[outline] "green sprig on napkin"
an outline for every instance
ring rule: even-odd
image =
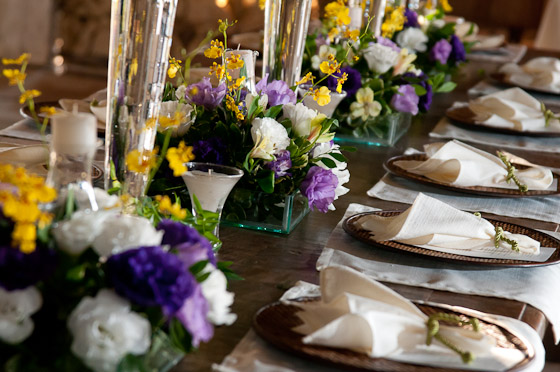
[[[560,120],[560,115],[555,115],[551,110],[546,108],[545,104],[542,101],[541,104],[541,110],[543,113],[545,120],[545,127],[548,127],[550,122],[550,120],[555,119]]]
[[[495,234],[494,244],[496,248],[499,248],[499,242],[503,240],[504,241],[512,246],[512,250],[516,252],[520,252],[519,245],[519,244],[516,240],[506,238],[503,228],[499,227],[500,226],[495,226],[496,236]]]
[[[499,151],[498,150],[497,154],[501,161],[503,162],[507,169],[508,173],[506,179],[506,180],[509,184],[510,179],[511,180],[515,181],[514,182],[518,187],[521,193],[522,192],[527,192],[528,190],[528,186],[524,184],[519,180],[515,174],[516,168],[510,163],[505,154]]]
[[[444,321],[458,326],[462,326],[470,324],[475,332],[479,332],[480,326],[477,318],[472,318],[465,321],[456,315],[447,313],[437,313],[430,315],[426,324],[428,328],[426,341],[426,345],[431,345],[433,339],[437,340],[447,347],[460,355],[463,362],[464,363],[468,364],[473,362],[475,357],[472,352],[463,350],[439,333],[440,328],[439,325],[439,321]]]

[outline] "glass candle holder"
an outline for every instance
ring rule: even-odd
[[[260,54],[256,51],[244,49],[240,50],[235,50],[229,49],[224,53],[224,58],[229,58],[234,55],[239,55],[241,60],[244,62],[242,67],[237,69],[228,69],[228,73],[233,79],[237,79],[241,77],[245,77],[245,81],[243,82],[242,87],[246,88],[249,93],[256,94],[256,83],[255,70],[256,58]]]
[[[192,212],[196,218],[197,214],[193,197],[195,195],[203,210],[217,213],[219,221],[224,204],[230,192],[243,175],[243,171],[237,168],[233,167],[209,163],[190,162],[186,164],[188,170],[182,177],[188,189],[193,207]],[[214,236],[219,237],[218,224],[214,231]]]

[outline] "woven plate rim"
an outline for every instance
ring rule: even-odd
[[[452,123],[468,129],[476,129],[491,132],[512,135],[518,136],[539,137],[560,137],[560,132],[532,131],[521,131],[505,128],[500,128],[482,123],[477,123],[475,120],[476,114],[467,106],[461,106],[459,107],[453,107],[446,110],[446,116],[454,122]]]
[[[278,301],[265,306],[258,310],[253,319],[253,327],[258,335],[273,346],[292,354],[329,365],[351,370],[368,371],[399,372],[419,372],[468,371],[464,369],[455,369],[418,365],[394,361],[382,358],[371,358],[365,354],[349,350],[312,345],[305,345],[301,340],[303,336],[291,329],[302,322],[295,314],[299,307]],[[482,326],[482,330],[491,336],[490,331],[502,333],[498,336],[493,337],[501,343],[507,342],[509,347],[516,348],[527,356],[516,365],[505,372],[522,371],[535,361],[535,353],[533,347],[523,338],[498,321],[481,312],[461,307],[412,301],[426,314],[431,314],[437,312],[444,312],[478,318]],[[291,301],[317,301],[320,297],[303,297]]]
[[[353,237],[369,245],[388,250],[428,257],[439,260],[463,264],[482,265],[501,268],[504,267],[534,267],[551,265],[560,263],[560,240],[539,231],[519,225],[491,219],[485,219],[496,226],[501,226],[504,230],[514,233],[526,235],[540,242],[541,246],[555,248],[555,251],[546,262],[537,262],[505,259],[472,257],[436,251],[393,241],[384,241],[378,242],[373,239],[371,232],[360,228],[355,225],[359,219],[372,214],[380,216],[389,217],[397,215],[404,211],[374,211],[355,214],[344,220],[343,225],[344,231]]]
[[[412,180],[427,185],[445,189],[445,190],[480,195],[498,197],[540,197],[560,194],[560,179],[558,175],[553,172],[553,178],[557,180],[557,187],[555,191],[549,190],[531,190],[523,193],[517,189],[508,189],[492,187],[478,186],[462,186],[450,185],[446,183],[430,179],[430,178],[412,173],[394,164],[397,161],[426,161],[428,158],[424,152],[419,154],[403,155],[396,156],[389,159],[384,163],[385,169],[398,176]],[[528,167],[514,163],[517,169],[523,169]]]
[[[540,89],[537,87],[515,84],[510,82],[506,80],[506,74],[504,73],[495,72],[490,74],[490,78],[494,80],[500,84],[506,85],[512,87],[518,87],[523,89],[527,91],[532,91],[540,93],[544,93],[553,96],[560,96],[560,93],[551,92],[551,91],[544,89]]]

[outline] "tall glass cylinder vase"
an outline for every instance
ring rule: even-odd
[[[264,37],[263,60],[263,78],[267,73],[269,81],[274,80],[284,80],[289,86],[293,86],[300,77],[302,61],[311,10],[312,0],[266,0],[265,9],[265,22]]]
[[[363,20],[364,24],[370,24],[369,29],[373,31],[374,36],[381,36],[381,30],[385,13],[385,8],[387,4],[387,0],[362,0],[363,16]]]
[[[111,166],[114,166],[115,174],[122,187],[122,191],[136,197],[144,194],[149,172],[149,167],[155,140],[157,119],[164,87],[176,9],[178,0],[112,0],[107,99],[108,105],[107,115],[105,168],[106,172],[105,187],[111,188]]]

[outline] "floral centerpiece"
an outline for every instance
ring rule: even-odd
[[[186,211],[166,197],[143,201],[137,205],[139,215],[121,215],[121,200],[98,189],[94,189],[99,210],[93,211],[86,194],[70,192],[61,209],[51,209],[57,193],[45,184],[42,178],[28,174],[22,169],[0,164],[0,366],[7,371],[166,371],[186,353],[212,338],[214,325],[231,324],[237,317],[228,310],[234,296],[226,290],[226,274],[231,274],[226,264],[217,262],[210,242],[188,223],[193,219]]]
[[[225,41],[213,40],[203,54],[214,61],[209,74],[217,83],[214,87],[209,76],[191,85],[168,86],[165,96],[169,100],[163,104],[169,106],[168,116],[160,119],[158,140],[163,149],[169,144],[184,149],[187,144],[192,147],[192,152],[197,162],[207,162],[234,166],[243,170],[244,175],[230,196],[224,210],[225,218],[248,219],[263,219],[269,215],[282,214],[284,198],[299,191],[307,198],[308,207],[325,212],[332,208],[333,201],[349,190],[341,186],[350,179],[340,147],[332,142],[337,121],[303,105],[296,97],[295,87],[290,87],[283,81],[267,81],[266,77],[259,82],[253,90],[246,83],[247,67],[237,51],[227,51],[227,29],[232,25],[226,21],[219,23]],[[176,177],[185,171],[172,153],[167,159],[153,181],[150,192],[161,193],[175,192],[180,195],[186,191],[182,179],[172,177],[171,171]],[[312,86],[304,93],[320,105],[330,102],[330,91],[325,87]],[[178,61],[172,59],[172,75],[182,72]],[[305,78],[298,83],[302,84],[310,80]],[[185,80],[179,75],[179,82]],[[232,78],[235,73],[239,78]]]

